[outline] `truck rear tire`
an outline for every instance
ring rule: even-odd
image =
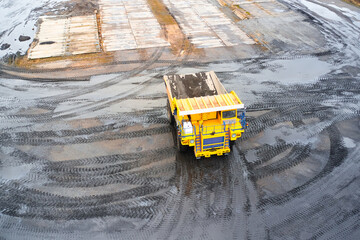
[[[172,115],[170,104],[168,99],[167,102],[167,117],[171,125],[173,125],[175,121],[173,114]]]

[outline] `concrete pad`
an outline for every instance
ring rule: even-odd
[[[164,3],[174,16],[184,32],[189,38],[191,42],[198,48],[209,48],[229,46],[244,44],[255,44],[255,42],[247,36],[248,35],[238,27],[222,12],[217,7],[205,0],[185,0],[181,1],[173,0],[165,0]]]
[[[101,25],[104,51],[115,51],[156,47],[171,46],[168,42],[161,37],[161,33],[162,29],[145,0],[136,1],[120,0],[122,1],[102,0],[99,2],[101,21]]]
[[[65,45],[66,39],[67,27],[69,23],[68,18],[59,18],[47,17],[43,17],[39,19],[42,22],[40,26],[37,34],[36,39],[38,39],[38,43],[30,49],[29,54],[29,58],[32,59],[42,58],[49,57],[61,56],[65,54]]]
[[[85,16],[69,17],[65,16],[53,17],[40,17],[40,26],[36,38],[39,41],[32,46],[29,52],[29,58],[32,59],[44,58],[69,55],[100,52],[100,46],[98,36],[98,31],[96,17],[95,15]]]
[[[100,48],[97,27],[97,21],[95,15],[89,15],[91,16],[71,17],[70,20],[70,26],[68,34],[69,37],[68,52],[72,55],[88,53],[100,52]]]

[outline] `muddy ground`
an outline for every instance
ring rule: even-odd
[[[283,2],[297,12],[301,12],[326,40],[327,52],[302,55],[279,52],[256,58],[202,63],[187,60],[162,62],[162,67],[155,67],[164,49],[158,48],[149,60],[127,72],[95,76],[85,82],[40,82],[0,77],[0,239],[358,239],[360,234],[360,157],[360,71],[359,10],[336,0],[332,3],[300,0]],[[249,127],[243,137],[237,142],[229,156],[195,160],[192,152],[179,155],[174,146],[174,130],[166,119],[166,93],[162,78],[164,74],[204,71],[214,70],[227,89],[236,91],[247,108]]]

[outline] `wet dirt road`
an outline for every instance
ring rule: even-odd
[[[149,61],[129,72],[92,77],[91,82],[68,82],[46,83],[0,78],[0,239],[247,239],[357,239],[360,234],[360,180],[359,176],[360,164],[360,72],[359,9],[356,15],[340,5],[300,0],[289,5],[295,10],[304,13],[326,38],[329,51],[322,54],[266,56],[262,58],[203,64],[185,61],[150,70],[162,53],[163,48],[158,48]],[[181,73],[214,70],[227,89],[236,91],[247,106],[249,127],[243,138],[237,142],[229,156],[195,160],[192,152],[179,154],[174,147],[174,131],[166,119],[166,96],[162,76],[169,73]]]

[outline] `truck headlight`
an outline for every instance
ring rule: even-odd
[[[191,139],[190,142],[190,144],[193,144],[195,142],[194,139]]]
[[[236,136],[236,134],[234,132],[232,135],[232,138],[235,138]]]

